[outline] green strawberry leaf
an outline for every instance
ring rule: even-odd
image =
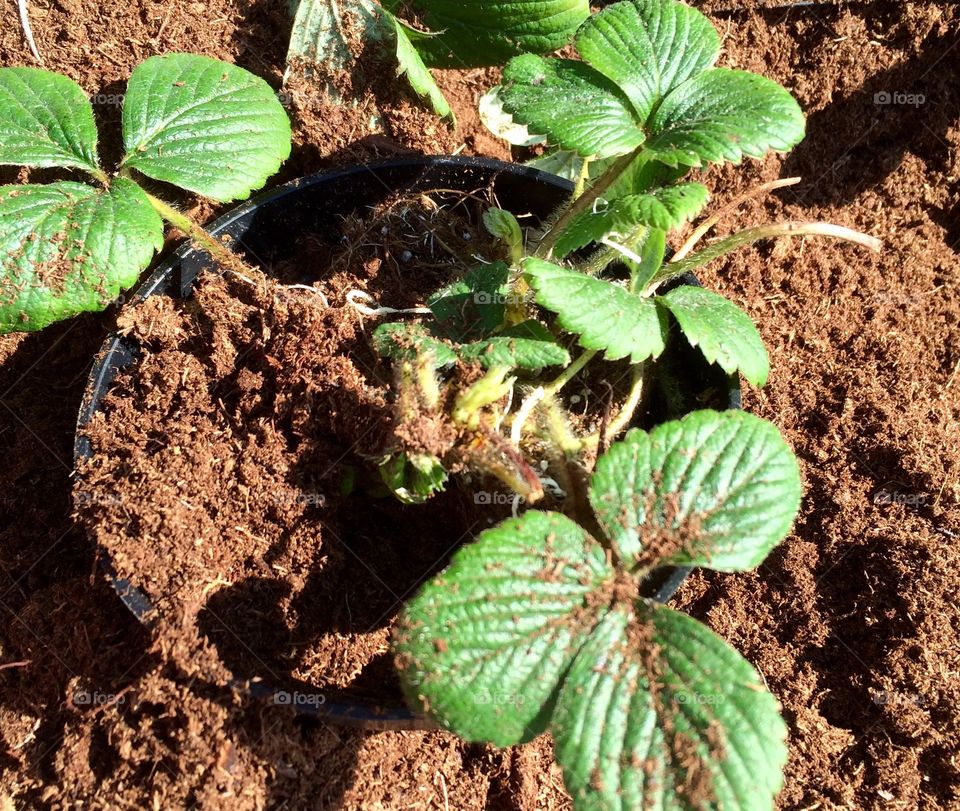
[[[646,153],[642,153],[631,162],[617,179],[608,187],[603,196],[607,200],[612,201],[625,196],[649,192],[664,186],[668,186],[676,182],[689,172],[689,167],[669,167],[662,163],[651,159]]]
[[[574,60],[546,59],[529,54],[512,59],[504,69],[500,97],[504,109],[518,123],[526,125],[530,132],[546,136],[549,144],[577,153],[583,157],[608,157],[629,152],[644,142],[644,135],[627,99],[615,85],[588,65]]]
[[[789,531],[799,509],[801,486],[797,460],[775,426],[759,418],[741,411],[718,412],[705,410],[692,412],[681,420],[663,423],[648,433],[635,429],[608,450],[598,461],[590,485],[590,500],[600,524],[622,560],[630,562],[635,570],[646,571],[660,565],[695,566],[721,571],[743,571],[755,568]]]
[[[127,153],[122,164],[155,179],[165,181],[221,202],[246,198],[252,190],[261,188],[291,152],[291,132],[289,120],[274,91],[266,82],[241,68],[211,58],[188,54],[172,54],[148,58],[135,69],[128,84],[123,110],[123,136]]]
[[[75,182],[10,186],[0,188],[0,332],[33,331],[81,312],[102,310],[124,290],[130,287],[163,244],[164,225],[137,184],[123,178],[114,178],[106,191]]]
[[[665,231],[673,230],[694,217],[702,210],[708,199],[709,193],[706,187],[698,183],[686,183],[672,186],[666,186],[645,194],[630,194],[611,201],[598,200],[595,207],[582,213],[573,220],[556,242],[553,253],[560,259],[572,252],[608,236],[625,236],[642,225]]]
[[[372,336],[374,348],[381,356],[396,360],[411,360],[427,352],[431,353],[435,367],[441,367],[453,363],[459,357],[466,361],[475,361],[488,370],[495,367],[519,368],[537,371],[550,365],[564,365],[570,362],[569,353],[556,342],[556,338],[541,324],[533,319],[502,330],[492,337],[454,347],[431,334],[424,325],[413,323],[389,323],[378,326]]]
[[[286,58],[288,74],[291,70],[301,71],[308,76],[318,72],[328,76],[350,69],[356,58],[348,40],[348,35],[367,44],[380,42],[389,31],[382,20],[383,10],[371,0],[341,0],[337,3],[332,3],[327,0],[296,0],[296,9]],[[349,30],[345,23],[345,17],[349,22]]]
[[[579,526],[561,514],[533,511],[483,532],[475,542],[457,551],[449,568],[426,584],[402,612],[393,640],[403,689],[413,705],[421,707],[444,726],[469,741],[489,741],[502,747],[531,739],[542,730],[559,682],[591,629],[597,624],[610,601],[614,574],[602,548]]]
[[[436,457],[428,454],[408,454],[399,452],[387,457],[379,466],[382,480],[398,500],[406,504],[422,504],[438,492],[442,491],[448,476],[447,471]]]
[[[525,53],[543,54],[561,48],[569,42],[577,28],[591,14],[588,0],[476,0],[466,3],[455,0],[389,0],[383,4],[398,16],[414,15],[436,35],[414,42],[427,66],[455,68],[501,65],[513,56]]]
[[[500,98],[501,89],[498,84],[481,96],[478,106],[480,120],[491,133],[513,145],[522,146],[530,146],[544,142],[544,137],[540,135],[531,135],[527,127],[516,123],[513,119],[503,108]]]
[[[773,800],[782,785],[782,768],[787,758],[786,727],[780,716],[776,699],[767,691],[753,666],[711,630],[692,618],[664,606],[643,602],[632,612],[625,605],[609,612],[578,653],[561,688],[551,723],[557,758],[576,809],[691,809],[708,808],[765,811],[773,807]]]
[[[631,222],[634,216],[642,218],[644,213],[637,210],[639,206],[630,207],[623,202],[646,197],[647,213],[656,201],[652,196],[636,195],[609,203],[604,200],[598,200],[594,209],[586,211],[574,218],[557,239],[552,251],[554,258],[563,259],[573,252],[597,242],[608,236],[623,237],[635,227],[642,224],[639,220]]]
[[[708,19],[698,11],[674,0],[624,0],[597,13],[582,25],[575,41],[583,62],[525,56],[513,60],[506,66],[498,97],[504,111],[532,133],[545,136],[549,144],[584,156],[611,157],[644,145],[643,162],[661,162],[671,167],[695,167],[707,162],[740,162],[744,156],[761,157],[768,149],[787,151],[803,138],[805,123],[801,110],[789,92],[772,81],[748,72],[712,68],[719,51],[719,38]],[[611,201],[628,191],[604,195]]]
[[[671,186],[666,186],[645,194],[629,195],[615,201],[614,206],[626,222],[634,224],[641,223],[666,232],[678,228],[698,215],[709,200],[709,192],[706,187],[699,183],[684,183]]]
[[[487,337],[503,324],[507,300],[510,294],[508,286],[509,268],[504,262],[495,262],[487,265],[480,265],[472,269],[462,278],[434,294],[427,302],[446,337],[459,341]]]
[[[700,166],[705,162],[740,162],[744,156],[762,157],[767,150],[787,151],[802,140],[805,130],[805,120],[800,107],[787,90],[767,78],[748,72],[725,69],[713,69],[690,79],[665,98],[649,122],[650,136],[646,146],[653,157],[671,166]]]
[[[549,151],[526,162],[525,165],[565,179],[571,182],[575,182],[581,174],[584,160],[576,152],[565,150]]]
[[[399,67],[399,73],[406,76],[407,80],[414,91],[428,102],[431,108],[439,117],[448,119],[455,126],[456,117],[433,76],[424,63],[420,54],[411,41],[410,35],[418,33],[407,27],[389,12],[381,9],[387,23],[391,28],[396,41],[396,56]]]
[[[568,364],[570,360],[570,353],[556,342],[556,338],[541,324],[534,320],[529,320],[503,330],[495,336],[484,340],[460,346],[460,356],[466,360],[476,360],[485,368],[489,369],[500,366],[538,371],[547,366]]]
[[[483,223],[488,232],[505,243],[509,250],[512,258],[521,257],[523,248],[523,232],[515,216],[509,212],[495,207],[483,211]]]
[[[554,249],[554,254],[561,258],[574,250],[602,237],[606,232],[598,234],[598,224],[590,221],[592,217],[599,216],[601,229],[606,221],[608,209],[623,198],[635,196],[639,198],[650,194],[661,195],[666,188],[692,187],[687,191],[679,193],[685,197],[680,203],[689,203],[689,214],[685,219],[696,215],[694,209],[702,208],[698,198],[707,191],[691,188],[700,184],[686,184],[672,185],[690,170],[686,167],[675,168],[650,159],[643,153],[634,159],[604,192],[602,198],[606,203],[596,205],[596,213],[592,210],[579,216],[568,226],[569,234],[565,232]],[[631,217],[620,216],[619,228],[631,231],[630,236],[617,240],[635,252],[649,239],[648,229],[639,227],[631,228],[625,224]],[[591,171],[596,165],[599,169],[598,175],[602,173],[604,161],[596,161],[591,164]],[[575,248],[571,248],[571,243],[582,242]],[[672,192],[665,192],[668,202]],[[621,257],[621,261],[631,265],[629,261]],[[558,155],[569,155],[573,153],[554,153]],[[665,223],[665,219],[661,214],[660,221]],[[675,225],[683,221],[676,219]]]
[[[708,362],[717,364],[728,374],[738,371],[753,385],[760,387],[765,386],[769,372],[769,360],[762,338],[749,316],[731,302],[718,294],[700,287],[683,285],[655,299],[672,312],[689,344],[699,348]]]
[[[581,26],[576,38],[577,49],[583,60],[614,82],[630,99],[641,122],[646,122],[657,103],[672,90],[686,80],[713,66],[719,54],[720,46],[719,36],[711,23],[702,13],[682,3],[657,0],[628,0],[613,4],[594,15]]]
[[[457,358],[456,351],[446,343],[430,334],[422,324],[412,323],[383,323],[374,330],[372,337],[373,346],[379,355],[394,360],[412,360],[428,351],[433,355],[434,366],[441,367],[453,363]]]
[[[101,174],[97,156],[97,131],[91,106],[85,93],[75,82],[65,76],[34,68],[0,68],[0,164],[37,167],[79,168],[95,174]]]
[[[666,252],[666,233],[658,229],[650,229],[639,249],[640,264],[623,257],[621,259],[631,271],[631,290],[642,293],[650,283],[662,266]]]
[[[602,280],[534,258],[526,259],[523,267],[527,280],[536,293],[536,300],[539,305],[557,314],[559,324],[565,329],[579,336],[578,343],[586,349],[603,350],[608,361],[630,356],[632,364],[657,357],[664,351],[668,327],[667,319],[651,299],[638,297],[615,283]]]

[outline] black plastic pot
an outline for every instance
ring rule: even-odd
[[[230,235],[250,259],[266,266],[291,258],[298,233],[338,233],[342,215],[376,205],[399,191],[430,191],[438,189],[470,191],[492,188],[501,207],[544,217],[562,202],[572,187],[566,180],[529,168],[486,159],[443,157],[416,157],[319,174],[298,180],[246,202],[214,222],[208,229],[215,235]],[[304,704],[290,701],[299,711],[346,725],[377,730],[428,728],[431,723],[402,707],[367,706],[348,693],[323,690],[323,701]],[[114,334],[106,341],[93,366],[79,416],[75,448],[76,460],[90,458],[93,450],[81,431],[100,407],[117,373],[134,362],[138,347],[128,339]],[[190,297],[198,272],[211,265],[210,258],[186,244],[160,265],[131,296],[134,303],[152,295]],[[682,345],[672,347],[693,391],[720,390],[727,408],[740,408],[740,382],[705,362],[699,354]],[[121,600],[141,622],[150,625],[153,608],[150,596],[117,574],[109,557],[101,552],[101,561]],[[646,594],[664,603],[671,598],[690,570],[679,568],[662,572],[657,581],[645,584]],[[273,686],[237,677],[237,684],[245,687],[253,697],[276,699],[278,695],[290,696]],[[305,275],[301,282],[312,283],[324,269],[316,268],[319,273]],[[688,276],[679,283],[698,284],[694,276]]]

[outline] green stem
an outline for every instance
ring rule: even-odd
[[[569,497],[576,493],[576,485],[568,467],[569,459],[566,454],[555,444],[551,442],[544,442],[544,452],[547,456],[550,464],[550,470],[558,477],[560,486]],[[571,497],[571,503],[575,502]]]
[[[727,254],[740,247],[766,239],[788,236],[824,236],[847,241],[863,246],[877,253],[883,248],[880,240],[845,227],[823,222],[807,222],[789,221],[750,228],[720,240],[698,252],[679,261],[668,263],[652,278],[650,286],[654,288],[668,279],[693,270]]]
[[[109,187],[110,183],[110,177],[104,172],[98,168],[87,167],[85,170],[89,175],[106,187]]]
[[[598,350],[589,350],[584,352],[575,360],[553,381],[544,387],[545,396],[549,397],[554,395],[588,364],[598,352]]]
[[[612,263],[618,258],[617,252],[611,248],[604,246],[594,251],[580,267],[583,273],[590,276],[597,276]]]
[[[573,192],[573,198],[576,199],[580,197],[583,193],[588,179],[589,179],[589,167],[591,162],[589,158],[584,158]]]
[[[187,216],[158,198],[145,192],[148,199],[153,207],[165,220],[185,233],[196,243],[203,247],[215,258],[228,267],[232,267],[237,261],[236,256],[227,248]]]
[[[539,405],[545,412],[547,429],[551,438],[557,447],[561,449],[568,459],[574,457],[580,452],[582,445],[581,441],[571,432],[563,411],[555,396],[547,393]]]
[[[642,400],[644,391],[645,371],[645,364],[641,363],[633,367],[631,388],[627,398],[616,417],[612,420],[607,430],[607,437],[612,440],[625,430],[633,419],[636,411]]]
[[[468,388],[460,392],[456,398],[451,416],[455,423],[475,430],[480,422],[480,410],[496,402],[507,395],[515,382],[515,377],[507,378],[508,373],[512,370],[510,366],[494,366],[487,371],[485,375],[474,383]]]
[[[622,261],[624,256],[622,252],[617,250],[606,243],[596,251],[579,267],[585,274],[595,276],[599,274],[615,261]],[[646,239],[650,232],[650,228],[645,225],[639,225],[632,229],[625,239],[621,240],[623,246],[633,251]],[[629,288],[630,292],[637,292],[635,283],[636,275],[635,268],[631,268],[631,280]]]
[[[632,163],[642,155],[644,147],[640,146],[633,151],[620,157],[611,167],[600,176],[592,186],[579,196],[575,198],[552,225],[541,241],[535,253],[538,258],[548,258],[559,238],[574,219],[592,207],[595,201],[601,197],[615,182]]]

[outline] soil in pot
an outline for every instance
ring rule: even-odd
[[[345,690],[371,704],[397,704],[399,694],[387,648],[392,619],[422,581],[443,567],[454,549],[510,513],[510,497],[494,484],[455,476],[445,492],[422,507],[407,507],[379,494],[373,463],[388,448],[391,428],[391,373],[369,345],[376,321],[343,304],[350,290],[363,290],[378,302],[400,309],[416,306],[476,260],[499,258],[500,249],[478,224],[483,199],[462,194],[442,206],[422,195],[392,202],[365,219],[345,218],[341,235],[306,234],[299,240],[296,263],[271,269],[276,279],[295,278],[305,265],[327,269],[314,292],[289,288],[265,275],[205,274],[191,299],[152,296],[122,313],[119,327],[141,347],[136,365],[120,374],[97,417],[85,428],[95,454],[82,467],[76,495],[82,521],[125,579],[143,589],[154,601],[158,638],[176,663],[188,662],[210,680],[223,681],[224,668],[246,679],[259,679],[301,702],[323,701],[324,690]],[[589,379],[567,392],[584,429],[596,428],[628,372],[610,364],[607,380]],[[647,420],[659,420],[667,406],[655,397],[648,403]],[[709,391],[722,409],[724,390]],[[479,375],[479,369],[464,368],[457,373]]]

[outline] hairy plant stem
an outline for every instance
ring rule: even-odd
[[[655,288],[667,280],[702,266],[729,253],[737,248],[763,240],[784,236],[825,236],[847,241],[863,246],[874,252],[880,252],[882,245],[880,240],[845,227],[829,223],[821,222],[788,221],[750,228],[720,240],[683,260],[667,263],[652,279],[648,291]]]
[[[582,265],[579,266],[581,271],[585,274],[591,276],[597,276],[613,262],[617,259],[617,251],[605,245],[593,252]]]
[[[191,219],[173,207],[149,193],[144,192],[153,207],[162,218],[188,235],[191,240],[205,249],[226,268],[231,270],[241,262],[237,256]]]
[[[588,480],[586,472],[578,460],[583,447],[581,440],[571,432],[564,411],[555,397],[549,394],[537,404],[537,409],[543,416],[541,432],[545,429],[545,449],[551,463],[551,467],[566,495],[564,512],[570,515],[599,539],[603,540],[603,534],[595,524],[595,519],[588,498]]]
[[[623,173],[643,152],[643,145],[631,152],[618,158],[613,165],[598,178],[595,183],[578,196],[574,198],[568,206],[553,223],[541,241],[534,254],[539,258],[549,258],[558,239],[574,219],[590,208]]]
[[[801,177],[790,177],[765,183],[747,190],[744,194],[738,196],[723,206],[698,225],[687,240],[676,252],[672,261],[679,261],[685,258],[693,249],[704,235],[727,214],[735,210],[741,205],[748,200],[777,189],[795,185],[801,181]]]
[[[581,440],[571,432],[565,414],[556,397],[552,394],[545,394],[539,405],[545,415],[547,428],[551,438],[557,447],[563,451],[567,458],[572,458],[579,454],[582,448]]]
[[[573,194],[574,199],[579,198],[583,193],[589,178],[589,173],[590,159],[586,157],[583,162],[574,187]]]
[[[589,350],[584,352],[575,360],[555,379],[550,383],[543,387],[546,396],[551,397],[557,393],[590,362],[599,350]]]
[[[594,251],[579,268],[584,273],[591,276],[598,275],[624,254],[623,247],[632,251],[645,240],[650,231],[650,227],[646,225],[640,225],[633,228],[626,236],[614,244],[612,240],[606,239],[601,240],[601,247]],[[633,256],[633,261],[640,257]]]
[[[480,423],[482,409],[496,402],[509,394],[517,378],[507,376],[512,368],[508,366],[494,366],[487,371],[484,376],[457,395],[451,415],[454,422],[471,429],[476,429]]]
[[[84,170],[88,174],[105,187],[109,188],[111,179],[109,175],[100,169],[95,169],[91,167]]]
[[[541,387],[537,387],[524,399],[520,407],[513,417],[511,424],[511,442],[519,448],[522,439],[523,431],[526,422],[544,396],[544,389]]]
[[[573,498],[576,486],[573,478],[570,474],[568,456],[552,442],[551,443],[549,433],[544,439],[544,451],[548,458],[549,469],[555,474],[560,486],[569,497]]]

